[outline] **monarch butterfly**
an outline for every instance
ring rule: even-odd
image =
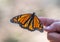
[[[41,22],[35,14],[36,13],[31,14],[33,13],[27,13],[25,14],[20,15],[13,17],[10,21],[13,23],[18,23],[21,27],[29,30],[32,31],[36,30],[36,29],[42,32],[43,32],[43,26]]]

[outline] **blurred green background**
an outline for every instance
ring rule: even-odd
[[[22,14],[22,13],[32,13],[32,12],[35,12],[38,17],[47,17],[47,18],[52,18],[52,19],[60,19],[60,0],[0,0],[0,42],[4,42],[4,40],[10,40],[8,38],[14,39],[13,40],[18,40],[18,41],[16,41],[16,42],[50,42],[47,40],[47,35],[46,32],[40,33],[39,31],[30,32],[30,31],[23,29],[21,27],[20,28],[18,24],[12,24],[12,23],[10,23],[10,20],[12,17]],[[11,41],[12,42],[12,41]],[[14,42],[15,42],[15,41]]]

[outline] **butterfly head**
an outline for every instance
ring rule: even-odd
[[[18,17],[16,16],[17,17],[13,17],[10,21],[13,23],[18,23]]]

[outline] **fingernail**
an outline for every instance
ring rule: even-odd
[[[50,26],[46,27],[43,29],[45,30],[48,31],[46,30],[51,30]]]

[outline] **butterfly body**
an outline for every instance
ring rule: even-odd
[[[30,14],[32,13],[26,13],[28,14],[24,14],[13,17],[10,21],[13,23],[18,23],[21,27],[29,30],[32,31],[36,30],[36,29],[42,32],[43,32],[43,26],[41,22],[35,14],[36,13]]]

